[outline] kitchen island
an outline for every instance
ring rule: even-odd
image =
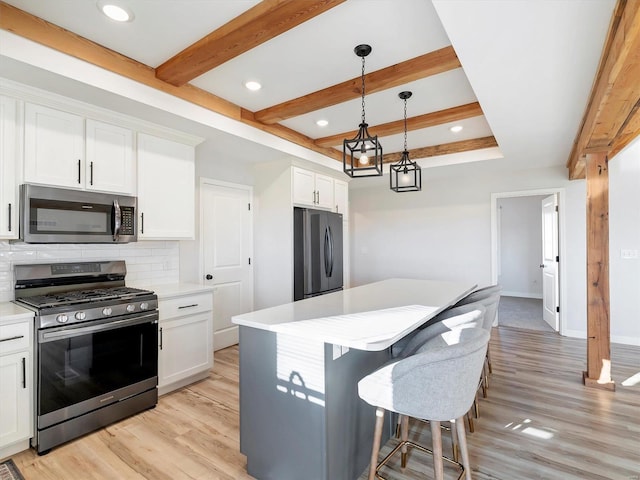
[[[389,347],[476,288],[473,284],[429,280],[391,279],[232,317],[232,321],[240,327],[240,450],[247,458],[247,472],[259,480],[353,480],[358,478],[369,464],[376,409],[359,399],[356,382],[390,359]],[[385,425],[385,438],[391,435],[391,421]]]

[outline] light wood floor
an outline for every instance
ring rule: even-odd
[[[468,435],[473,477],[477,480],[524,480],[541,479],[574,480],[640,480],[640,383],[625,388],[620,382],[640,372],[640,347],[613,345],[613,375],[617,388],[615,392],[585,388],[580,381],[586,355],[585,340],[563,338],[555,334],[498,327],[492,334],[491,347],[494,369],[490,382],[489,398],[480,400],[481,417],[476,421],[476,432]],[[27,480],[118,479],[178,480],[183,479],[250,479],[245,470],[245,459],[239,452],[238,381],[238,351],[236,346],[215,353],[215,364],[209,379],[162,397],[156,408],[54,449],[47,455],[39,457],[30,450],[12,457]],[[417,451],[411,454],[406,474],[387,470],[388,479],[431,478],[431,460]],[[415,421],[410,435],[429,445],[428,427]],[[392,438],[385,447],[383,454],[395,445]],[[447,478],[457,478],[452,469]]]

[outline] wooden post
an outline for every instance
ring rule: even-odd
[[[611,378],[610,339],[609,265],[609,201],[608,159],[606,153],[587,154],[586,162],[587,204],[587,371],[583,372],[583,381],[586,386],[614,390],[615,385]]]

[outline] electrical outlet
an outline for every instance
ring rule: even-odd
[[[621,249],[621,258],[624,259],[638,259],[639,257],[638,250],[636,249]]]

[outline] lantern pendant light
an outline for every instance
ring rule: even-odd
[[[399,92],[399,98],[404,101],[404,150],[401,159],[398,163],[390,165],[390,189],[399,193],[404,192],[417,191],[421,191],[421,168],[417,163],[410,160],[407,148],[407,99],[412,96],[412,92],[408,91]]]
[[[368,125],[365,120],[365,58],[372,50],[370,46],[362,44],[355,47],[354,51],[362,60],[362,114],[361,121],[357,135],[352,139],[345,139],[343,142],[343,169],[346,174],[352,177],[381,176],[383,174],[382,163],[383,152],[377,136],[371,136],[368,130]]]

